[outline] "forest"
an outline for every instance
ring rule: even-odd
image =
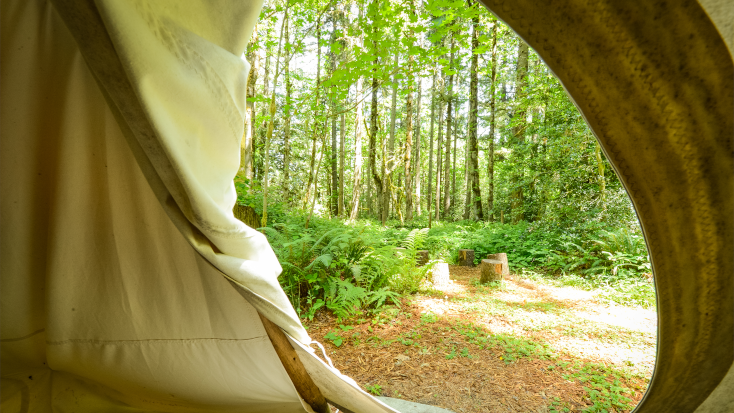
[[[429,228],[424,237],[433,259],[453,260],[459,248],[506,249],[515,267],[587,275],[589,280],[650,272],[647,254],[631,202],[588,126],[554,75],[530,47],[478,3],[440,0],[399,2],[384,0],[344,2],[277,0],[266,4],[244,57],[252,67],[247,80],[249,119],[241,145],[241,168],[235,180],[241,204],[255,208],[282,261],[302,270],[329,251],[332,258],[348,253],[325,247],[341,233],[348,234],[346,243],[360,243],[372,253],[372,242],[381,246],[403,244],[411,229]],[[291,252],[293,241],[309,245],[309,256],[290,257],[278,246],[286,244]],[[337,259],[324,267],[347,267]],[[363,257],[353,258],[348,265],[357,266]],[[303,297],[295,298],[294,303],[299,309]]]
[[[589,127],[553,73],[526,43],[475,0],[267,0],[243,58],[252,66],[247,78],[247,120],[241,146],[241,167],[235,179],[239,205],[252,207],[259,217],[256,226],[266,234],[284,269],[279,281],[305,323],[324,311],[339,324],[400,307],[411,294],[437,292],[425,283],[433,265],[440,262],[457,263],[458,249],[473,249],[477,264],[487,253],[506,252],[513,274],[596,292],[600,301],[654,310],[655,298],[646,246],[631,202]],[[328,333],[326,339],[341,346],[346,326]],[[429,263],[415,266],[417,252],[428,250]]]

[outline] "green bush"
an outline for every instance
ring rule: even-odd
[[[434,222],[431,229],[390,221],[391,226],[384,227],[372,220],[359,220],[348,224],[338,219],[311,218],[309,228],[305,228],[306,215],[282,213],[287,209],[280,203],[274,202],[269,209],[272,220],[270,226],[263,229],[284,269],[279,281],[301,317],[312,319],[316,311],[325,308],[342,318],[356,315],[367,309],[376,309],[388,304],[400,305],[400,296],[419,291],[433,263],[441,261],[455,263],[459,249],[474,249],[476,264],[489,253],[506,252],[512,271],[525,269],[546,274],[565,275],[561,278],[584,288],[602,289],[600,296],[610,301],[649,307],[654,306],[654,288],[642,279],[641,274],[651,271],[645,243],[637,228],[608,228],[597,220],[564,227],[548,222],[505,224],[490,222],[463,221],[452,223]],[[415,267],[417,250],[427,249],[432,262],[422,267]],[[241,196],[242,200],[257,206],[257,196]]]

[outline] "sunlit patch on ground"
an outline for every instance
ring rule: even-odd
[[[478,284],[479,269],[451,266],[452,282],[442,289],[411,297],[401,307],[376,316],[340,322],[322,312],[308,326],[313,338],[325,341],[336,367],[352,377],[367,391],[443,407],[459,412],[534,411],[543,412],[566,408],[572,411],[613,406],[615,411],[628,411],[641,399],[655,363],[656,315],[653,310],[608,305],[596,299],[594,292],[568,287],[558,287],[513,276],[500,285],[484,286]]]

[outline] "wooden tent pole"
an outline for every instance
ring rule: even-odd
[[[268,319],[258,312],[260,318],[274,348],[283,366],[301,398],[312,407],[313,410],[318,413],[329,413],[330,409],[325,398],[308,373],[299,358],[296,352],[283,331]]]

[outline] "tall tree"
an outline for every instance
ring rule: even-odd
[[[329,203],[332,216],[337,216],[339,212],[338,205],[339,192],[338,179],[338,165],[337,160],[339,149],[337,146],[337,118],[336,114],[339,110],[338,98],[337,97],[336,85],[332,84],[330,93],[331,97],[330,101],[331,105],[331,141],[329,169],[331,173],[331,181]],[[337,43],[337,34],[341,11],[337,5],[332,8],[331,21],[332,27],[330,39],[329,59],[330,63],[329,68],[329,76],[333,77],[337,64],[338,55],[334,51],[334,47]]]
[[[363,101],[362,97],[363,91],[363,77],[358,75],[356,89],[356,103],[354,127],[355,135],[355,144],[354,149],[355,155],[355,159],[353,171],[353,179],[352,208],[349,216],[350,220],[356,220],[359,215],[360,201],[362,182],[361,176],[362,174],[362,152],[363,114]],[[360,2],[358,6],[358,15],[357,24],[361,24],[363,19],[363,6]],[[361,50],[364,46],[364,37],[362,31],[358,29],[360,33],[357,41],[357,45]]]
[[[443,137],[443,127],[444,101],[445,103],[447,93],[445,84],[445,80],[443,76],[443,71],[441,71],[440,88],[439,104],[438,135],[438,139],[436,149],[436,176],[435,205],[435,220],[440,219],[441,203],[441,188],[442,182],[441,178],[443,173],[442,165],[443,159],[442,153]]]
[[[521,147],[524,143],[525,124],[527,115],[523,100],[525,96],[527,85],[528,59],[528,45],[522,39],[518,37],[518,53],[516,71],[515,94],[515,98],[517,106],[515,116],[513,131],[513,136],[517,145]],[[522,171],[516,171],[514,179],[515,190],[512,194],[512,222],[516,223],[524,219],[523,177]]]
[[[385,225],[387,214],[384,210],[384,192],[386,192],[383,186],[383,181],[376,167],[376,140],[379,127],[378,124],[379,120],[378,113],[378,86],[379,88],[378,71],[379,59],[376,54],[373,64],[372,93],[370,116],[369,149],[369,167],[374,181],[377,194],[381,223]],[[377,48],[376,40],[373,40],[373,48]]]
[[[453,141],[451,179],[451,186],[450,215],[453,217],[458,204],[456,200],[457,193],[456,188],[457,164],[457,156],[458,154],[457,145],[459,137],[460,123],[459,111],[458,94],[455,94],[456,100],[454,107],[454,125],[452,129],[453,131]],[[461,84],[461,77],[458,75],[457,84]]]
[[[252,180],[253,176],[253,139],[255,132],[255,104],[254,100],[256,92],[255,91],[259,68],[260,57],[256,47],[259,39],[257,24],[247,47],[246,59],[250,65],[250,71],[248,72],[246,94],[246,119],[244,135],[241,144],[241,168],[240,172],[247,180]]]
[[[488,161],[488,212],[490,221],[495,221],[494,202],[494,155],[495,149],[494,145],[495,137],[496,107],[496,89],[497,67],[497,23],[495,20],[492,24],[491,68],[490,87],[490,128],[488,142],[488,149],[487,153]]]
[[[449,69],[449,77],[448,84],[446,91],[447,108],[446,113],[446,136],[445,151],[444,180],[443,209],[442,218],[447,219],[450,214],[451,201],[450,196],[451,160],[452,133],[453,99],[454,62],[455,54],[455,38],[452,32],[451,39]]]
[[[319,108],[321,107],[320,96],[321,72],[321,37],[322,33],[320,16],[316,23],[316,30],[317,34],[316,39],[317,67],[317,74],[314,88],[315,92],[314,104],[315,112],[312,121],[312,126],[311,141],[312,139],[309,173],[308,178],[308,182],[304,199],[303,209],[305,210],[309,204],[312,184],[314,185],[314,197],[316,196],[315,183],[318,171],[315,171],[316,166],[317,138],[320,133]]]
[[[355,134],[354,153],[353,184],[352,200],[351,205],[350,220],[356,220],[359,215],[362,181],[362,166],[363,162],[362,155],[362,137],[364,129],[362,124],[363,108],[363,104],[361,98],[361,94],[363,86],[363,78],[359,77],[357,84],[357,94],[358,102],[356,106],[354,130]]]
[[[428,203],[427,207],[429,218],[429,227],[431,222],[433,199],[433,192],[432,188],[433,180],[433,154],[434,132],[436,101],[436,69],[434,65],[432,80],[431,93],[431,113],[430,118],[429,141],[429,163],[427,195],[428,195]]]
[[[471,57],[470,80],[470,90],[469,111],[468,126],[469,166],[468,170],[469,176],[469,185],[466,192],[472,192],[475,213],[478,219],[483,220],[482,200],[481,196],[479,176],[479,165],[478,161],[479,155],[477,131],[478,133],[478,65],[479,55],[478,51],[479,45],[479,16],[477,14],[472,20]],[[469,215],[464,217],[468,219]]]
[[[399,54],[397,50],[394,51],[394,62],[393,66],[394,70],[392,82],[392,88],[390,112],[390,122],[388,146],[386,155],[388,159],[386,169],[386,173],[383,174],[386,185],[383,200],[384,204],[383,208],[387,208],[387,212],[389,215],[390,207],[389,200],[390,200],[394,185],[393,178],[393,174],[395,167],[395,159],[396,155],[395,150],[395,137],[397,101],[398,84],[397,75],[399,58]]]
[[[417,97],[415,121],[415,132],[414,136],[415,156],[414,165],[415,163],[413,182],[416,184],[413,193],[417,200],[415,204],[416,213],[419,217],[421,215],[422,201],[421,193],[422,183],[422,155],[421,151],[422,147],[421,128],[421,112],[422,108],[421,104],[422,90],[422,80],[420,73],[416,75],[417,81],[417,88],[416,86]]]
[[[278,78],[280,71],[279,67],[282,48],[282,44],[284,29],[287,25],[288,19],[288,7],[286,7],[281,28],[281,33],[279,38],[278,49],[275,63],[276,69],[273,81],[273,89],[269,107],[269,117],[265,142],[264,156],[263,179],[263,209],[261,223],[263,227],[267,226],[268,213],[267,209],[268,205],[268,179],[270,158],[269,153],[273,133],[276,107],[276,91]]]
[[[290,161],[291,151],[290,142],[291,134],[292,94],[293,90],[290,72],[290,57],[288,53],[290,49],[290,23],[289,21],[285,23],[284,39],[286,47],[286,55],[284,65],[284,77],[286,93],[284,113],[283,140],[283,162],[282,189],[284,193],[284,198],[289,202],[290,194]]]
[[[415,59],[410,50],[414,43],[414,30],[412,25],[408,24],[406,39],[408,43],[407,82],[407,87],[408,91],[406,99],[405,120],[405,137],[404,164],[405,199],[406,203],[405,212],[406,210],[405,218],[409,221],[413,219],[413,188],[411,157],[413,147],[413,111],[414,85],[412,73]],[[410,1],[409,6],[409,12],[414,16],[416,12],[414,1]]]
[[[267,105],[263,105],[260,116],[259,117],[262,121],[259,127],[259,131],[258,135],[253,135],[253,165],[255,178],[262,179],[263,154],[268,124],[267,115],[269,108]],[[270,41],[272,34],[274,22],[271,19],[266,27],[264,44],[267,46],[264,50],[265,56],[262,96],[267,97],[270,93],[269,87],[271,55],[273,54],[271,48],[275,46]]]

